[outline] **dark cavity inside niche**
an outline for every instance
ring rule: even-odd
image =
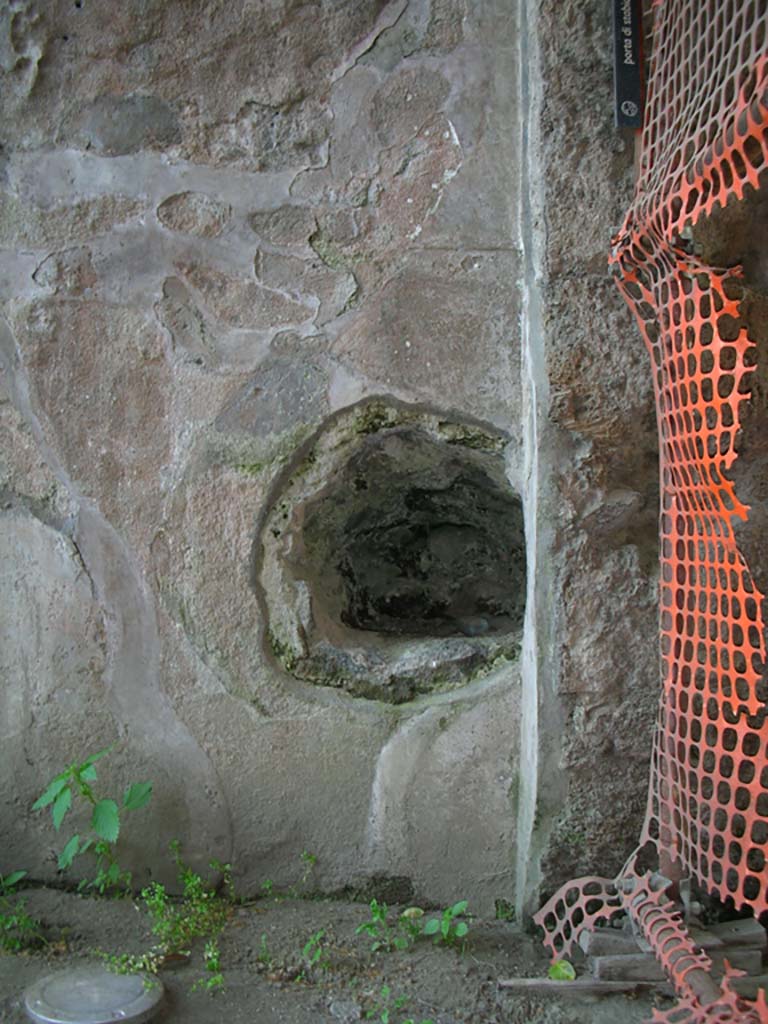
[[[525,556],[523,514],[520,498],[508,487],[501,457],[437,440],[414,428],[400,428],[373,434],[364,441],[323,490],[303,507],[302,574],[312,591],[314,616],[328,626],[402,637],[494,636],[520,630],[525,603]]]

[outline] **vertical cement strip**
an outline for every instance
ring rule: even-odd
[[[528,905],[538,883],[537,855],[535,849],[535,831],[540,769],[540,703],[542,686],[545,682],[542,673],[552,663],[542,658],[542,645],[548,630],[548,568],[542,561],[542,536],[540,530],[542,425],[545,421],[548,396],[541,304],[543,253],[543,201],[542,168],[535,163],[537,125],[540,103],[538,65],[538,42],[535,30],[538,0],[520,0],[519,19],[519,76],[520,116],[519,135],[521,159],[519,207],[520,245],[522,253],[521,310],[524,464],[523,498],[525,514],[527,557],[527,593],[522,656],[522,722],[520,779],[518,798],[516,890],[518,921],[530,909]]]

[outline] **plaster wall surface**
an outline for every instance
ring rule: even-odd
[[[1,871],[21,866],[39,878],[55,874],[50,827],[28,809],[46,781],[67,762],[114,742],[103,770],[105,789],[152,777],[156,794],[120,847],[137,880],[172,875],[164,847],[177,837],[192,865],[230,859],[243,892],[295,880],[302,849],[318,857],[312,884],[327,891],[394,881],[398,894],[442,902],[464,896],[486,913],[500,897],[525,903],[578,868],[617,868],[632,843],[642,812],[657,681],[655,635],[656,437],[645,354],[604,266],[607,241],[629,195],[632,145],[611,127],[609,29],[600,4],[445,0],[291,3],[71,0],[13,0],[0,10],[0,389],[0,631],[0,824],[5,838]],[[258,525],[307,444],[335,414],[373,398],[480,424],[502,437],[509,488],[523,496],[528,521],[527,656],[510,655],[466,685],[394,705],[296,679],[270,648],[264,605],[256,599],[253,567]]]

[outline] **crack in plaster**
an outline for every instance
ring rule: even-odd
[[[336,68],[331,77],[331,86],[345,77],[347,73],[356,67],[360,59],[373,48],[381,35],[386,31],[396,26],[409,6],[409,0],[394,0],[380,14],[372,30],[353,49],[345,61]]]

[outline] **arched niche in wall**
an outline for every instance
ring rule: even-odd
[[[257,534],[254,582],[266,612],[268,641],[274,656],[290,674],[311,684],[341,688],[355,696],[400,704],[427,694],[460,688],[502,661],[518,657],[525,603],[525,542],[522,502],[506,478],[504,451],[510,438],[492,426],[382,399],[366,401],[334,416],[300,451],[277,484]]]

